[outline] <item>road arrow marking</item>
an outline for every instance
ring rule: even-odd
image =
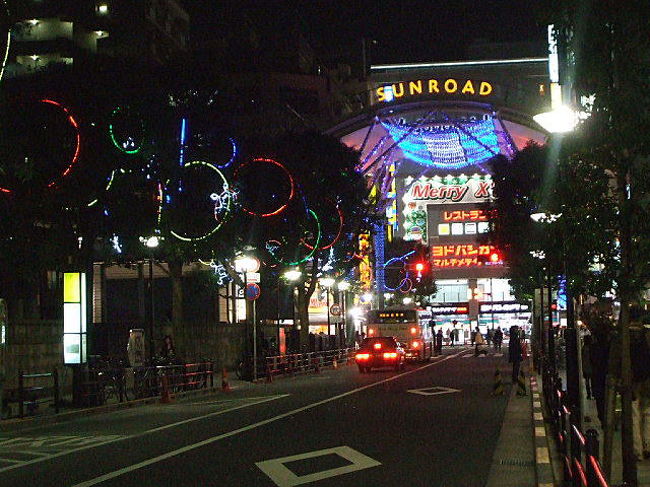
[[[417,389],[410,389],[406,392],[427,396],[438,395],[460,392],[460,390],[441,386],[436,386],[434,387],[425,388]]]

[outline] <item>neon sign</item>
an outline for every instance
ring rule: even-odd
[[[432,266],[440,268],[461,268],[478,267],[496,265],[504,265],[496,248],[490,245],[457,244],[455,245],[437,245],[431,246]]]
[[[389,102],[405,96],[414,96],[427,94],[431,95],[446,94],[456,94],[468,96],[474,96],[485,97],[493,93],[493,85],[486,81],[460,80],[449,78],[443,81],[437,79],[431,78],[429,79],[423,79],[399,82],[379,87],[375,89],[375,93],[377,102]]]
[[[442,221],[448,222],[452,221],[456,222],[473,221],[486,221],[494,215],[488,213],[488,211],[481,209],[475,209],[473,210],[467,210],[445,211],[441,212],[441,217]]]

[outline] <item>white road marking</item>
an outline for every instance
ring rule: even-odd
[[[70,487],[89,487],[120,476],[125,474],[179,455],[210,444],[271,423],[276,421],[339,399],[356,393],[391,381],[441,363],[452,358],[459,356],[461,352],[459,354],[449,355],[438,361],[427,364],[417,369],[413,369],[391,377],[346,392],[281,414],[274,417],[251,424],[231,431],[166,453],[152,458],[117,470],[75,485]]]
[[[535,429],[535,436],[542,437],[546,436],[545,429],[543,426],[536,426]]]
[[[537,463],[550,463],[549,453],[547,447],[537,447],[536,449],[536,453]]]
[[[534,415],[534,420],[543,420],[543,416],[541,412],[534,412],[533,417]]]
[[[88,445],[88,444],[67,450],[51,454],[45,457],[35,459],[22,462],[18,464],[0,468],[0,473],[22,467],[81,451],[116,442],[145,436],[149,434],[195,421],[223,414],[251,406],[282,398],[290,394],[284,394],[268,397],[255,402],[251,402],[243,404],[230,408],[191,418],[144,431],[133,435],[123,436],[98,443]],[[1,446],[17,439],[28,440],[32,439],[22,437],[8,440],[0,444]]]
[[[331,448],[264,461],[255,463],[278,487],[291,487],[357,471],[381,465],[381,463],[347,446],[340,446],[342,447]],[[285,466],[285,463],[311,458],[328,455],[335,454],[352,463],[351,464],[336,468],[326,470],[305,475],[298,476]]]
[[[411,389],[407,390],[407,392],[421,395],[425,396],[429,396],[445,394],[460,392],[460,390],[446,387],[438,386],[425,388],[417,389]]]

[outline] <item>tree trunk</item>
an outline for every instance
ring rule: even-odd
[[[172,308],[171,327],[170,334],[172,335],[177,353],[183,357],[187,357],[189,350],[187,350],[187,341],[184,333],[183,318],[183,298],[182,275],[182,261],[174,261],[168,262],[169,269],[172,288]]]
[[[621,384],[622,406],[622,430],[623,480],[630,487],[636,487],[638,483],[637,476],[637,466],[634,452],[633,433],[632,396],[632,372],[630,350],[630,335],[629,331],[630,317],[629,307],[631,303],[631,285],[633,277],[632,259],[631,255],[632,247],[630,222],[631,214],[631,201],[627,191],[628,169],[619,176],[618,184],[620,207],[620,219],[621,223],[620,236],[620,250],[621,270],[618,285],[620,307],[619,324],[618,322],[621,348]]]
[[[308,309],[310,296],[305,289],[303,285],[297,285],[297,298],[298,296],[297,306],[300,328],[300,352],[308,351],[309,343],[309,316]]]

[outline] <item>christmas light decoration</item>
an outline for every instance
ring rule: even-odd
[[[296,266],[312,258],[314,254],[319,247],[321,236],[321,226],[320,221],[317,215],[313,210],[309,209],[308,213],[315,221],[317,229],[317,235],[315,244],[307,255],[301,259],[292,262],[286,261],[282,258],[278,256],[278,252],[284,245],[277,240],[270,240],[266,242],[266,249],[269,253],[277,262],[287,266]]]
[[[223,196],[223,194],[229,192],[229,185],[224,175],[218,168],[211,164],[203,161],[192,161],[183,166],[184,170],[208,169],[216,175],[216,188],[209,192],[207,198],[214,207],[214,215],[216,224],[203,234],[195,235],[191,235],[186,232],[171,230],[170,233],[179,240],[187,242],[195,242],[205,240],[218,231],[226,220],[230,212],[232,198]],[[193,188],[189,187],[189,192],[187,188],[177,194],[172,200],[179,198],[183,195],[191,193]],[[159,195],[162,204],[162,189]],[[215,189],[220,190],[219,194]],[[190,184],[186,179],[186,184]],[[217,212],[217,206],[220,208]],[[213,195],[217,195],[216,199]],[[205,201],[199,200],[203,203]]]
[[[404,122],[394,123],[387,121],[381,122],[394,141],[396,141],[404,156],[422,165],[455,170],[469,166],[481,164],[500,153],[499,141],[492,118],[485,120],[471,121],[461,120],[437,123],[433,125],[414,128],[411,124]]]
[[[244,206],[241,207],[242,211],[250,215],[260,217],[268,217],[280,214],[286,209],[295,196],[295,183],[292,175],[284,165],[270,158],[256,158],[249,162],[243,164],[235,171],[234,178],[236,181],[241,175],[241,171],[255,164],[262,164],[266,163],[279,168],[283,171],[287,178],[289,183],[289,195],[287,199],[283,204],[273,211],[270,211],[266,213],[262,213],[253,211]]]
[[[340,238],[344,224],[344,216],[343,212],[338,204],[335,207],[337,212],[339,223],[339,227],[335,236],[329,244],[319,247],[320,250],[326,250],[330,249],[337,243]],[[314,247],[309,244],[303,240],[302,244],[308,248],[308,249],[313,250]]]
[[[228,161],[224,164],[218,165],[217,163],[216,166],[220,169],[224,169],[230,166],[235,160],[238,154],[238,149],[236,143],[234,139],[229,137],[228,139],[232,146],[232,154]]]
[[[6,45],[4,54],[2,58],[2,63],[0,67],[0,81],[2,80],[4,73],[9,53],[11,42],[10,14],[9,8],[6,0],[3,0],[4,8],[5,6],[6,18],[7,34]]]
[[[39,102],[53,105],[61,109],[66,115],[68,120],[71,125],[75,130],[76,134],[76,146],[75,151],[70,163],[60,176],[63,178],[67,176],[71,170],[73,166],[77,163],[79,158],[81,145],[81,137],[78,123],[75,119],[71,114],[69,110],[58,102],[48,99],[43,99]],[[48,187],[52,187],[56,185],[55,181],[53,181],[48,184]]]
[[[133,113],[129,107],[117,107],[111,112],[108,130],[112,142],[117,149],[126,154],[131,155],[138,154],[143,148],[145,136],[145,129],[144,122],[140,117]],[[134,118],[138,121],[134,123],[137,127],[132,127]],[[140,133],[129,133],[133,130]]]

